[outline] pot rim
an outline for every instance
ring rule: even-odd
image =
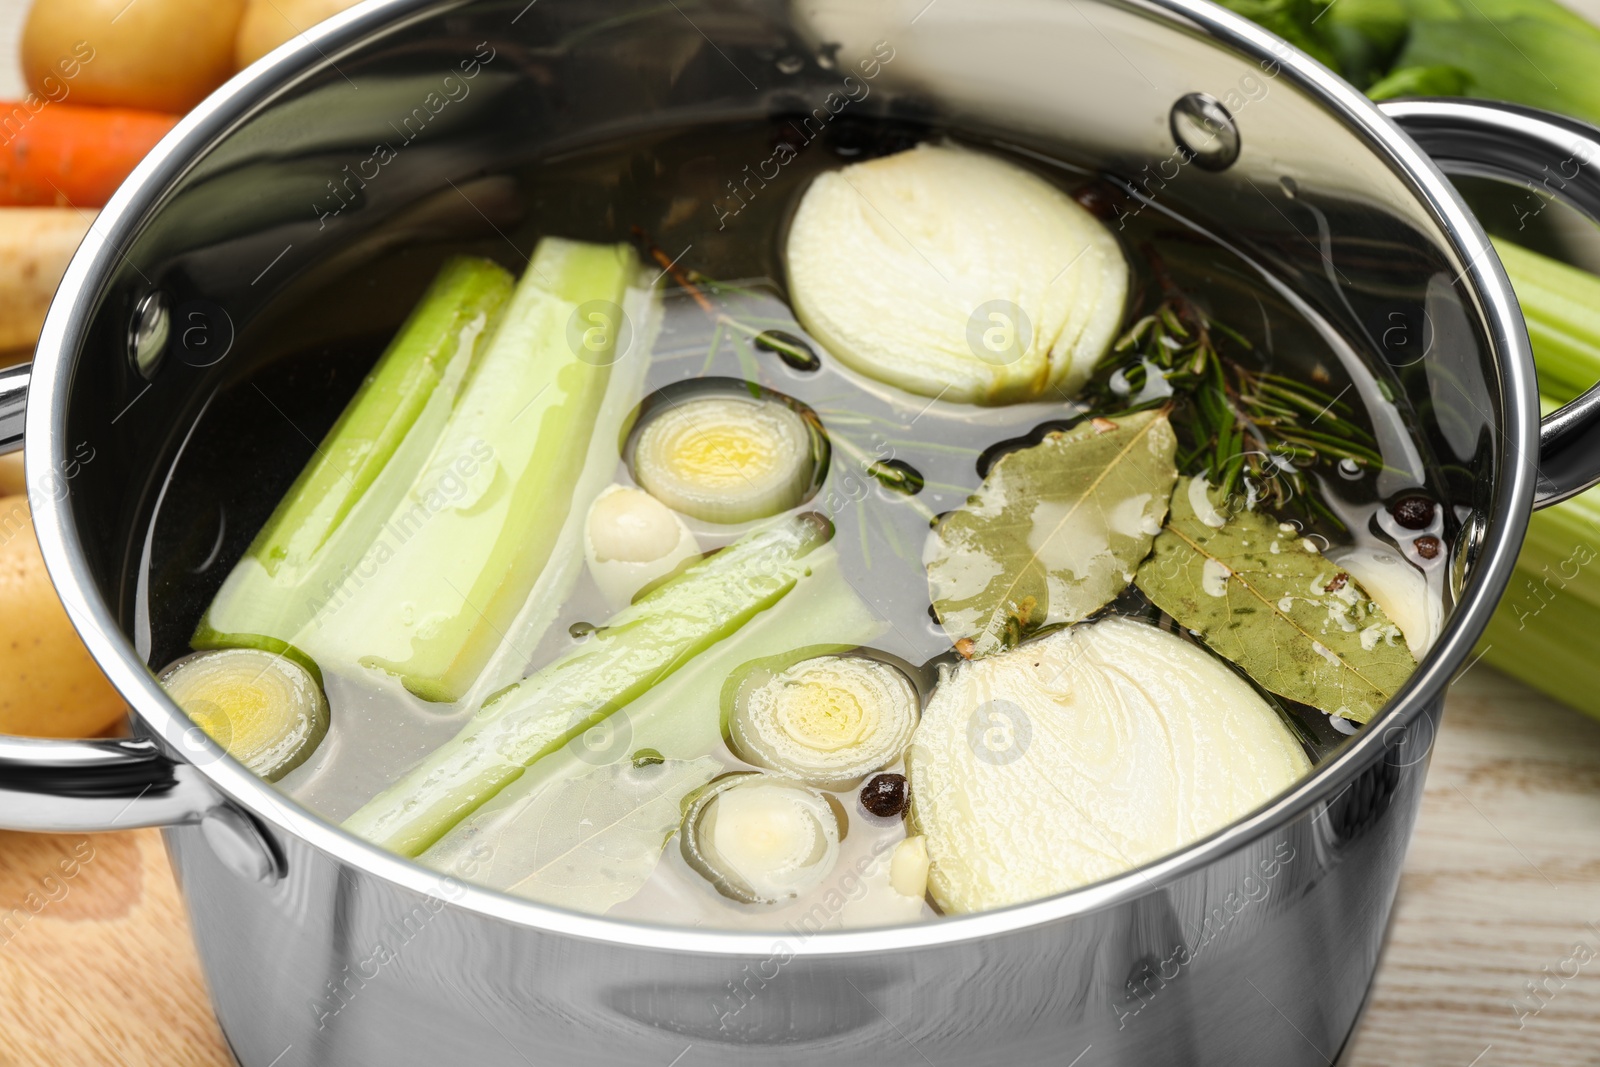
[[[273,828],[341,861],[415,892],[521,927],[643,950],[758,957],[782,950],[792,956],[839,956],[933,948],[1008,934],[1094,912],[1161,888],[1332,799],[1386,750],[1409,743],[1408,728],[1438,702],[1471,651],[1506,586],[1532,510],[1537,452],[1537,394],[1530,343],[1509,281],[1482,229],[1441,171],[1406,134],[1352,86],[1280,38],[1207,0],[1106,0],[1114,5],[1189,25],[1195,35],[1259,60],[1268,60],[1340,119],[1410,187],[1458,256],[1493,353],[1505,409],[1497,459],[1503,475],[1495,490],[1485,538],[1465,600],[1452,614],[1437,644],[1387,708],[1343,749],[1270,804],[1171,855],[1102,882],[1007,908],[889,928],[797,934],[790,930],[743,932],[660,926],[570,912],[461,882],[366,843],[281,795],[206,738],[198,770],[216,789]],[[186,116],[136,168],[100,214],[72,260],[50,309],[36,351],[26,422],[26,440],[46,444],[26,450],[28,484],[44,486],[66,456],[66,396],[95,302],[127,247],[179,179],[218,142],[277,95],[358,47],[369,34],[400,27],[468,2],[464,0],[366,0],[296,38],[234,77]],[[37,492],[30,503],[47,570],[88,648],[143,725],[160,737],[180,736],[188,721],[157,683],[95,588],[65,499]]]

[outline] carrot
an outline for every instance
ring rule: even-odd
[[[0,205],[101,207],[138,162],[178,120],[178,115],[122,108],[80,106],[48,102],[36,96],[25,102],[0,102]]]

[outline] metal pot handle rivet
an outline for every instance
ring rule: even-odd
[[[152,380],[159,369],[171,332],[171,316],[167,297],[160,290],[154,290],[142,297],[136,306],[129,326],[128,339],[128,358],[136,373],[147,381]]]
[[[1236,121],[1224,105],[1209,93],[1188,93],[1175,102],[1169,113],[1169,129],[1174,142],[1187,160],[1208,171],[1224,171],[1238,159],[1241,149],[1241,137]]]

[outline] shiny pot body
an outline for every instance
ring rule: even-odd
[[[248,1067],[315,1065],[818,1065],[1328,1064],[1348,1038],[1376,968],[1444,694],[1503,590],[1532,506],[1593,484],[1595,408],[1589,397],[1540,426],[1527,341],[1507,282],[1481,231],[1420,146],[1350,88],[1272,36],[1200,0],[917,0],[912,4],[809,0],[392,2],[365,3],[273,53],[205,102],[148,158],[103,213],[69,271],[40,343],[27,408],[28,471],[37,526],[50,571],[90,648],[134,708],[135,740],[73,744],[0,739],[0,823],[39,830],[165,825],[221,1025]],[[547,909],[437,875],[350,838],[261,784],[189,725],[151,678],[150,522],[197,419],[220,390],[250,374],[248,339],[294,296],[414,242],[469,229],[511,240],[519,208],[502,175],[607,139],[669,125],[791,114],[802,131],[848,112],[967,130],[1114,180],[1133,211],[1176,212],[1237,248],[1317,323],[1364,389],[1401,409],[1461,525],[1453,546],[1460,599],[1440,642],[1390,708],[1288,795],[1186,851],[1095,887],[1002,911],[888,931],[745,934],[650,928]],[[1405,106],[1394,117],[1461,168],[1507,178],[1573,146],[1600,152],[1588,131],[1539,116],[1443,103]],[[764,159],[716,161],[710,222],[736,226],[736,197],[758,195]],[[311,342],[353,326],[392,327],[404,312],[378,294],[304,327]],[[13,441],[26,372],[0,378],[0,445]],[[260,455],[225,456],[246,479]],[[98,458],[70,464],[80,442]]]
[[[1335,1059],[1355,1024],[1377,964],[1423,782],[1435,705],[1417,719],[1409,740],[1368,765],[1342,793],[1195,869],[1127,900],[1069,918],[943,944],[838,954],[802,928],[756,937],[753,951],[697,952],[598,942],[485,917],[454,905],[455,887],[440,881],[432,894],[395,885],[301,842],[287,840],[286,878],[273,884],[241,883],[194,829],[169,832],[219,1019],[238,1057],[247,1065],[451,1064],[574,1067],[650,1064],[743,1067],[750,1064],[1010,1067],[1087,1064],[1322,1065]]]

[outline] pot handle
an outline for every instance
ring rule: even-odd
[[[22,449],[24,418],[28,387],[31,376],[31,365],[25,363],[0,370],[0,456]]]
[[[1543,190],[1569,204],[1593,220],[1600,220],[1600,128],[1553,113],[1518,105],[1451,99],[1420,99],[1386,102],[1379,105],[1445,172],[1490,178]],[[1534,508],[1555,504],[1600,483],[1600,389],[1600,384],[1541,420]]]
[[[93,832],[199,823],[224,802],[192,766],[167,758],[154,741],[141,739],[49,740],[0,736],[0,826],[15,830],[54,832]]]
[[[0,826],[16,830],[55,832],[92,832],[199,823],[213,845],[235,869],[255,877],[268,876],[275,865],[275,856],[254,824],[218,793],[192,765],[168,757],[153,739],[47,740],[0,735]],[[30,367],[26,364],[0,370],[0,456],[21,449]]]

